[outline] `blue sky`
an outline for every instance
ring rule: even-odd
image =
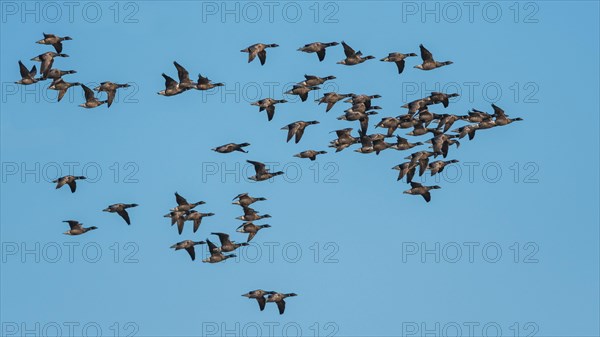
[[[421,336],[430,328],[438,335],[455,334],[494,335],[499,328],[502,335],[591,336],[599,335],[599,181],[599,88],[598,2],[481,3],[471,10],[465,3],[431,3],[424,9],[421,2],[333,2],[315,4],[274,2],[272,16],[266,3],[255,3],[263,14],[256,19],[254,7],[242,4],[223,19],[221,3],[147,1],[126,3],[78,3],[71,14],[64,3],[57,2],[61,14],[41,3],[27,3],[35,12],[23,16],[22,2],[2,2],[1,61],[2,92],[0,121],[2,164],[0,231],[2,246],[0,304],[3,335],[22,335],[25,329],[37,329],[37,335],[51,335],[56,323],[65,336],[71,323],[76,335],[93,335],[99,327],[103,335],[176,336],[241,334],[286,335],[327,336]],[[492,102],[526,121],[477,133],[474,141],[462,140],[460,149],[452,148],[448,158],[461,161],[440,180],[429,204],[420,197],[401,194],[408,187],[391,168],[411,152],[384,151],[380,156],[330,151],[313,162],[292,157],[306,149],[326,150],[333,130],[358,125],[336,119],[349,105],[338,103],[329,113],[312,101],[324,92],[278,106],[273,122],[248,103],[267,96],[282,98],[287,84],[302,81],[304,74],[338,77],[323,89],[381,95],[376,104],[384,108],[371,121],[371,129],[382,117],[402,114],[401,105],[437,89],[460,90],[462,95],[447,108],[432,106],[432,112],[465,114],[471,107],[490,112]],[[78,70],[64,79],[91,84],[109,80],[133,85],[120,93],[111,108],[82,109],[83,91],[77,87],[57,104],[54,92],[46,93],[47,81],[26,88],[11,84],[19,78],[18,59],[31,68],[31,58],[52,48],[35,44],[43,32],[72,36],[63,46],[69,58],[55,60],[55,68]],[[214,265],[191,261],[185,252],[173,252],[167,247],[184,239],[205,240],[213,231],[231,232],[233,240],[244,241],[246,236],[235,233],[241,209],[230,202],[241,191],[269,199],[253,205],[259,212],[271,214],[270,228],[259,233],[238,259]],[[341,41],[378,59],[394,51],[415,53],[422,42],[439,61],[452,60],[455,64],[429,72],[413,69],[419,58],[409,59],[404,73],[398,76],[395,65],[372,60],[352,68],[334,64],[344,58],[341,46],[329,48],[325,60],[295,50],[309,41]],[[194,80],[199,73],[227,86],[209,93],[189,92],[171,98],[155,94],[164,88],[163,71],[176,79],[175,60],[187,68]],[[191,201],[206,200],[199,210],[216,213],[193,234],[188,223],[181,237],[163,216],[175,203],[175,190]],[[297,293],[281,317],[272,303],[262,312],[241,294],[257,288]],[[271,182],[254,183],[246,180],[246,159],[275,163],[287,173]],[[50,181],[70,167],[91,179],[78,184],[78,191],[56,190]],[[287,143],[281,127],[295,120],[320,120],[320,124],[308,128],[299,144]],[[265,67],[238,51],[256,42],[277,43],[281,47],[269,50]],[[131,227],[116,215],[101,212],[107,205],[119,202],[141,204],[130,211]],[[68,218],[100,229],[77,237],[63,236]],[[211,148],[230,142],[249,142],[248,153],[217,154]],[[439,245],[437,253],[422,253]]]

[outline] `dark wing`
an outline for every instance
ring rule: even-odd
[[[296,133],[295,131],[295,143],[299,143],[299,142],[301,139],[305,130],[306,126],[300,126],[297,129]],[[288,135],[288,139],[289,141],[289,137]]]
[[[194,233],[198,230],[201,223],[201,221],[202,217],[201,217],[197,219],[194,219],[193,227],[193,231]]]
[[[433,61],[433,57],[431,53],[421,44],[420,47],[420,51],[422,60],[425,62],[431,62]]]
[[[86,101],[89,101],[94,99],[94,92],[88,87],[83,84],[81,84],[82,89],[83,88],[85,96]]]
[[[423,185],[417,182],[410,182],[412,188],[422,187]]]
[[[195,250],[194,246],[190,246],[190,247],[185,248],[188,253],[190,256],[193,262],[195,259]]]
[[[59,101],[57,102],[60,102],[62,98],[63,98],[66,93],[67,89],[61,89],[63,90],[59,90],[58,96],[57,100]]]
[[[494,104],[492,104],[492,105],[495,115],[501,118],[505,118],[506,116],[504,110],[500,108]]]
[[[277,302],[276,301],[279,311],[280,315],[282,315],[284,313],[285,309],[285,302],[283,299],[281,300]]]
[[[68,183],[68,184],[72,193],[74,193],[76,190],[76,182],[77,181],[73,180],[69,182]]]
[[[342,40],[342,43],[346,57],[351,57],[355,55],[356,53],[351,47],[344,42]]]
[[[22,78],[29,78],[30,76],[30,75],[29,71],[21,61],[19,61],[20,74]],[[35,69],[35,66],[34,67]]]
[[[165,81],[165,87],[168,89],[174,89],[176,88],[178,83],[172,78],[167,75],[163,73],[162,76],[164,77]]]
[[[324,47],[323,49],[322,49],[318,51],[317,52],[317,56],[318,54],[319,61],[323,61],[325,57],[326,53],[326,51]]]
[[[121,216],[129,226],[130,224],[130,219],[128,214],[126,210],[121,210],[123,211],[117,211],[117,214]]]
[[[181,235],[183,230],[184,224],[184,218],[180,216],[180,217],[177,218],[177,223],[178,231],[179,235]]]
[[[426,192],[422,194],[423,198],[427,201],[425,202],[430,202],[431,198],[431,195],[429,191],[426,191]]]
[[[33,66],[30,71],[29,74],[32,78],[35,77],[36,73],[37,73],[37,69],[36,65],[33,65]]]
[[[225,245],[229,243],[229,235],[224,233],[220,233],[214,232],[210,234],[216,235],[218,236],[220,241],[221,245]]]
[[[235,197],[232,199],[232,201],[237,199],[241,199],[240,198],[248,195],[248,193],[243,193],[239,194]]]
[[[296,123],[292,123],[294,124],[288,125],[288,133],[286,142],[287,141],[288,143],[297,131],[298,129],[298,124]]]
[[[266,55],[267,57],[266,50],[261,50],[263,51],[258,52],[258,55],[261,65],[264,65],[266,61]]]
[[[444,141],[444,144],[443,142],[441,151],[442,149],[443,158],[446,158],[448,153],[449,147],[449,143],[448,141]],[[441,173],[441,170],[440,171]]]
[[[326,112],[330,111],[333,107],[336,104],[332,102],[329,102],[327,105]]]
[[[249,242],[253,239],[256,234],[255,232],[251,232],[253,233],[249,233],[247,240],[247,242]]]
[[[75,221],[67,221],[70,227],[70,229],[81,229],[82,227],[82,226],[79,222]]]
[[[116,90],[108,90],[107,93],[108,97],[107,98],[107,106],[110,107],[114,99],[116,94]]]
[[[185,198],[180,195],[176,192],[175,193],[176,201],[178,204],[179,205],[187,205],[189,204]]]
[[[410,169],[409,170],[407,174],[407,183],[411,183],[414,176],[415,172],[416,171],[414,167]]]
[[[216,245],[209,240],[208,239],[206,240],[209,250],[209,251],[211,254],[218,253],[218,249]]]
[[[428,165],[429,159],[430,158],[426,157],[419,160],[419,176],[423,175],[424,174],[426,170]]]
[[[448,96],[444,95],[443,99],[441,101],[444,107],[447,108],[449,104],[449,101]]]
[[[302,102],[306,101],[308,97],[308,92],[303,92],[305,93],[300,93],[299,96],[300,97]]]
[[[210,81],[207,77],[203,77],[203,76],[199,74],[198,77],[198,84],[209,84],[210,82]]]
[[[53,44],[54,49],[55,47],[56,52],[60,54],[62,51],[63,45],[62,47],[62,43],[63,42],[59,41]]]
[[[176,62],[173,62],[177,70],[180,83],[191,83],[191,80],[190,80],[188,71],[182,66]]]
[[[262,174],[266,172],[265,168],[265,164],[260,162],[255,161],[247,160],[247,162],[253,165],[257,174]]]
[[[398,72],[400,75],[403,71],[405,67],[405,60],[403,60],[395,62],[397,66],[398,70]]]
[[[275,106],[273,105],[269,105],[266,109],[268,117],[268,121],[271,121],[273,119],[275,111]]]
[[[266,301],[264,297],[262,296],[258,297],[256,299],[259,305],[260,310],[263,311],[265,307]]]

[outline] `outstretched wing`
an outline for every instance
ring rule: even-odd
[[[253,165],[257,174],[262,174],[266,172],[265,168],[265,164],[260,162],[255,161],[247,160],[247,162]]]
[[[30,75],[29,71],[21,61],[19,61],[20,74],[22,78],[26,78],[30,77]],[[34,67],[35,69],[35,66]]]
[[[433,57],[431,53],[421,44],[420,47],[420,51],[422,60],[425,62],[431,62],[433,61]]]
[[[176,88],[178,83],[172,78],[167,75],[163,73],[162,76],[164,77],[165,81],[165,85],[166,89],[174,89]]]
[[[81,84],[82,89],[83,88],[85,96],[86,101],[89,101],[94,99],[94,92],[88,87],[83,84]]]
[[[350,57],[355,55],[357,53],[352,48],[343,41],[342,42],[342,43],[346,57]]]
[[[263,51],[258,52],[258,55],[261,65],[264,65],[266,61],[266,55],[267,57],[266,50],[261,50]]]
[[[284,313],[285,309],[285,302],[283,299],[281,300],[277,302],[276,301],[279,311],[280,315],[282,315]]]
[[[323,61],[325,57],[326,53],[326,51],[324,47],[323,49],[322,49],[318,51],[317,52],[317,56],[318,54],[319,61]]]
[[[118,211],[117,214],[121,216],[129,226],[130,224],[130,219],[128,214],[126,210],[121,210],[123,211]]]
[[[266,301],[264,297],[262,296],[258,297],[256,299],[259,305],[260,310],[263,311],[265,307],[266,303]]]
[[[179,205],[187,205],[189,204],[185,198],[180,195],[176,192],[175,193],[176,201],[178,204]]]
[[[175,66],[177,70],[180,83],[191,83],[191,80],[190,80],[188,71],[182,66],[176,62],[174,61],[173,63]]]
[[[398,70],[398,72],[400,75],[403,71],[405,67],[405,60],[401,60],[396,62],[395,62],[397,66]]]
[[[193,262],[195,259],[195,249],[193,245],[192,246],[185,248],[188,253],[190,256]]]

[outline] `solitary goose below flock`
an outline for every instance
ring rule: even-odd
[[[423,186],[422,184],[415,182],[411,182],[411,189],[407,190],[402,193],[407,194],[416,195],[420,195],[427,201],[425,202],[430,202],[431,198],[431,195],[429,191],[433,189],[440,189],[441,187],[436,185],[432,186]]]

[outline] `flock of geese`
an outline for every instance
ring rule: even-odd
[[[472,141],[477,131],[507,125],[522,118],[509,118],[501,108],[492,103],[493,113],[473,109],[466,115],[440,114],[429,111],[429,107],[438,104],[448,107],[452,98],[459,95],[433,91],[429,96],[402,105],[408,112],[395,117],[384,117],[374,127],[386,129],[385,133],[368,133],[370,116],[376,115],[382,108],[371,103],[382,96],[348,93],[328,92],[315,102],[327,105],[325,111],[329,112],[340,101],[352,104],[336,119],[352,122],[358,122],[357,135],[352,135],[353,127],[334,130],[338,138],[331,140],[329,146],[339,152],[356,144],[360,146],[353,151],[364,154],[376,153],[389,149],[403,151],[428,144],[431,150],[419,150],[404,158],[408,160],[392,168],[399,171],[398,181],[405,177],[411,188],[403,193],[413,195],[421,195],[428,203],[431,199],[430,190],[441,188],[437,186],[425,186],[413,180],[417,169],[421,177],[428,169],[432,176],[443,171],[445,166],[459,162],[455,160],[438,160],[430,162],[430,157],[436,158],[441,155],[445,159],[452,145],[460,146],[459,140],[466,136]],[[107,93],[107,100],[99,100],[91,89],[79,82],[68,83],[61,77],[77,72],[73,70],[62,71],[53,67],[55,57],[69,57],[62,53],[62,42],[73,39],[44,33],[44,38],[36,43],[53,46],[56,52],[50,51],[31,59],[41,63],[40,77],[36,79],[37,70],[35,64],[30,70],[19,60],[21,79],[15,83],[28,85],[49,79],[53,80],[48,89],[57,90],[59,102],[70,87],[79,86],[83,88],[86,102],[79,106],[93,109],[105,103],[110,107],[119,88],[124,88],[129,85],[103,81],[94,91]],[[261,229],[271,227],[267,224],[257,225],[253,222],[270,217],[269,213],[262,215],[250,207],[254,202],[267,200],[262,197],[251,197],[247,192],[235,196],[233,204],[241,206],[244,214],[236,218],[245,222],[235,230],[240,233],[248,234],[246,242],[240,243],[230,240],[229,234],[221,232],[210,233],[219,237],[220,248],[208,239],[204,241],[185,240],[170,246],[176,250],[185,249],[193,262],[195,259],[195,246],[206,244],[210,256],[201,262],[219,263],[237,255],[229,253],[248,244]],[[175,61],[178,81],[163,73],[166,88],[158,92],[159,96],[174,96],[189,90],[208,90],[225,84],[214,82],[200,74],[196,83],[192,81],[187,70]],[[194,234],[199,229],[202,219],[215,215],[194,210],[195,206],[204,205],[205,201],[191,203],[176,192],[175,196],[177,205],[164,216],[171,219],[171,225],[177,224],[178,234],[182,235],[185,222],[192,221]],[[281,315],[285,312],[285,298],[298,296],[294,293],[283,293],[258,289],[247,293],[242,296],[257,300],[261,311],[267,302],[276,302]],[[306,74],[304,79],[284,94],[298,95],[303,103],[307,100],[309,92],[320,89],[318,86],[329,80],[335,79],[335,76],[320,77]],[[292,122],[281,129],[287,131],[286,141],[300,142],[308,126],[317,125],[319,120]],[[336,63],[353,67],[376,57],[363,55],[361,51],[356,51],[345,42],[341,42],[346,58]],[[248,54],[248,64],[257,57],[262,65],[266,64],[267,49],[280,47],[276,44],[256,43],[240,51]],[[414,68],[427,71],[450,65],[452,61],[438,62],[424,46],[420,45],[421,64],[415,65]],[[273,121],[276,105],[287,103],[286,99],[277,99],[268,97],[250,104],[259,108],[259,112],[266,111],[268,121]],[[270,171],[263,162],[247,160],[255,168],[255,175],[247,178],[256,181],[265,181],[284,173]],[[316,42],[302,46],[298,51],[317,54],[319,61],[324,61],[327,48],[337,46],[337,42],[322,43]],[[404,71],[406,60],[418,54],[393,52],[380,60],[384,62],[394,62],[400,74]],[[131,222],[127,210],[139,205],[119,203],[108,206],[104,211],[119,214],[129,226]],[[217,153],[248,152],[244,149],[250,143],[230,143],[213,148]],[[53,181],[58,189],[68,184],[73,194],[76,190],[76,181],[86,177],[68,175]],[[66,220],[71,229],[63,234],[79,235],[98,228],[94,226],[85,228],[82,223],[74,220]],[[394,133],[399,129],[412,129],[407,135],[415,137],[429,135],[433,137],[423,142],[412,142]],[[293,156],[313,160],[327,151],[308,149]],[[455,129],[451,130],[457,120],[470,123]],[[437,123],[437,128],[430,127],[431,123]],[[386,142],[387,138],[393,138],[394,142]]]

